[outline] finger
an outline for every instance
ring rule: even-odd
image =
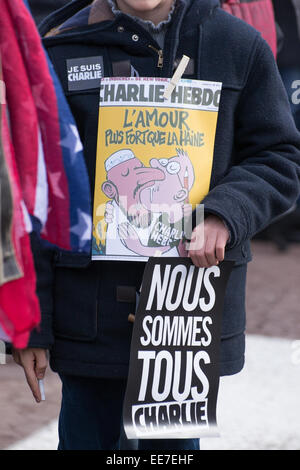
[[[195,266],[198,267],[204,268],[209,267],[208,261],[205,254],[203,249],[201,250],[193,250],[189,252],[192,261]]]
[[[219,262],[221,262],[224,260],[225,254],[225,250],[226,242],[222,237],[218,237],[216,244],[216,256]]]
[[[189,249],[190,256],[194,265],[197,267],[205,268],[209,267],[209,264],[206,255],[205,251],[206,241],[205,235],[204,235],[202,231],[200,231],[199,227],[196,228],[199,230],[194,231],[192,237],[190,244],[190,251]],[[204,236],[204,240],[203,238],[203,234]]]
[[[207,238],[206,242],[205,251],[206,258],[209,265],[209,266],[213,266],[217,264],[218,264],[218,260],[216,256],[216,250],[217,234],[213,233]]]
[[[32,360],[27,358],[23,360],[23,366],[25,374],[26,379],[28,384],[35,399],[38,403],[41,401],[41,396],[39,388],[38,382],[35,371],[35,362]]]
[[[205,246],[206,242],[205,231],[204,233],[204,228],[203,226],[199,226],[196,228],[198,229],[193,231],[190,243],[190,248],[192,251],[196,251],[203,250]]]
[[[41,400],[41,395],[39,387],[37,378],[36,377],[34,369],[26,369],[24,368],[25,375],[27,382],[36,401],[38,404]]]
[[[35,372],[37,379],[43,379],[45,375],[46,370],[48,365],[46,354],[44,351],[39,351],[36,355],[35,368]]]
[[[13,350],[12,353],[13,358],[16,364],[20,366],[22,365],[21,362],[19,351],[15,350]]]

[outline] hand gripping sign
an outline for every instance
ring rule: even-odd
[[[226,286],[234,262],[224,261],[220,265],[205,269],[195,267],[189,258],[161,258],[149,258],[145,271],[141,295],[135,319],[132,341],[128,382],[124,405],[124,425],[128,439],[165,438],[199,438],[205,436],[217,435],[216,409],[219,381],[221,319]]]

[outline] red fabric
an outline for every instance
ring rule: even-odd
[[[40,221],[43,230],[41,235],[54,245],[67,250],[71,250],[71,229],[78,221],[77,207],[84,207],[83,213],[89,213],[90,206],[86,207],[90,197],[87,172],[83,174],[82,169],[86,171],[79,138],[74,131],[75,125],[69,110],[63,108],[58,96],[53,76],[35,24],[23,0],[0,0],[0,55],[2,59],[3,77],[6,89],[6,105],[1,104],[2,109],[0,125],[1,139],[13,190],[13,213],[12,236],[16,259],[23,274],[21,278],[3,284],[0,289],[0,324],[16,348],[25,348],[31,330],[40,323],[40,308],[36,292],[36,278],[28,233],[31,229],[30,223],[25,227],[24,214],[32,216]],[[77,189],[76,181],[86,181],[84,203],[72,194],[73,210],[72,215],[76,210],[76,220],[71,223],[70,204],[71,185]],[[74,244],[78,250],[81,246],[80,235]]]
[[[227,0],[222,4],[222,8],[229,13],[243,20],[252,26],[260,32],[271,48],[276,59],[277,53],[277,39],[273,5],[271,0],[257,0],[247,3],[237,0]]]
[[[68,188],[68,183],[63,166],[59,122],[56,118],[58,114],[56,92],[50,75],[47,61],[38,32],[31,16],[22,0],[1,0],[0,31],[0,49],[3,60],[3,75],[7,91],[7,99],[10,116],[13,143],[20,179],[22,192],[27,209],[31,215],[35,215],[34,211],[36,200],[38,165],[38,129],[40,129],[43,143],[44,158],[47,170],[48,194],[48,211],[47,220],[44,230],[48,241],[65,249],[70,249],[69,230],[69,201],[66,195]]]
[[[30,240],[25,228],[22,206],[22,198],[17,166],[15,162],[13,149],[10,137],[10,133],[7,121],[5,105],[2,105],[2,121],[0,129],[5,158],[13,189],[13,211],[12,238],[16,259],[23,274],[22,278],[8,282],[1,286],[0,291],[0,321],[3,329],[9,337],[16,348],[22,349],[26,347],[31,330],[39,324],[40,320],[40,308],[38,299],[35,292],[36,284],[36,278],[30,244]]]
[[[13,143],[19,171],[21,185],[24,199],[29,212],[33,214],[35,202],[35,191],[37,174],[36,167],[36,161],[38,153],[37,124],[37,117],[29,84],[22,59],[5,2],[1,1],[0,30],[0,48],[2,60],[3,76],[6,89],[6,99],[9,104],[10,125],[11,129]]]

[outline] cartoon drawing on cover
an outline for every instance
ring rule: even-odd
[[[127,254],[129,250],[122,242],[119,236],[119,226],[123,223],[128,223],[130,227],[135,227],[139,236],[143,238],[151,222],[151,212],[141,204],[140,195],[142,190],[154,185],[154,182],[164,178],[164,174],[159,168],[149,167],[145,167],[142,162],[138,159],[130,149],[122,149],[112,154],[105,162],[105,167],[107,178],[102,185],[102,192],[111,200],[106,204],[105,217],[105,222],[107,223],[106,242],[106,254]]]
[[[115,195],[128,193],[128,200],[127,220],[116,220],[115,205],[110,202],[107,204],[105,219],[109,226],[117,223],[117,231],[124,248],[137,255],[147,257],[161,255],[173,256],[186,255],[182,241],[183,237],[183,219],[191,214],[191,206],[189,202],[189,193],[194,183],[195,178],[193,166],[187,153],[181,149],[176,149],[176,155],[170,158],[151,159],[148,167],[144,167],[136,157],[130,162],[131,174],[130,169],[123,166],[118,168],[118,175],[113,174],[115,185],[111,185],[111,174],[109,169],[108,175],[110,182],[103,183],[102,189],[109,198],[116,200]],[[105,165],[110,167],[109,161],[115,154],[107,160]],[[132,185],[129,190],[128,184]]]

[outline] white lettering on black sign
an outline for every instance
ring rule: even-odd
[[[100,87],[100,81],[104,74],[103,67],[103,56],[94,56],[96,57],[91,57],[71,59],[67,59],[67,66],[68,88],[69,91],[77,91],[91,89]]]
[[[221,327],[221,317],[226,286],[233,264],[227,261],[207,269],[195,267],[189,258],[150,258],[145,269],[142,292],[135,321],[131,349],[130,368],[124,407],[124,424],[128,438],[195,438],[212,435],[216,435],[216,408],[219,380],[219,358]]]

